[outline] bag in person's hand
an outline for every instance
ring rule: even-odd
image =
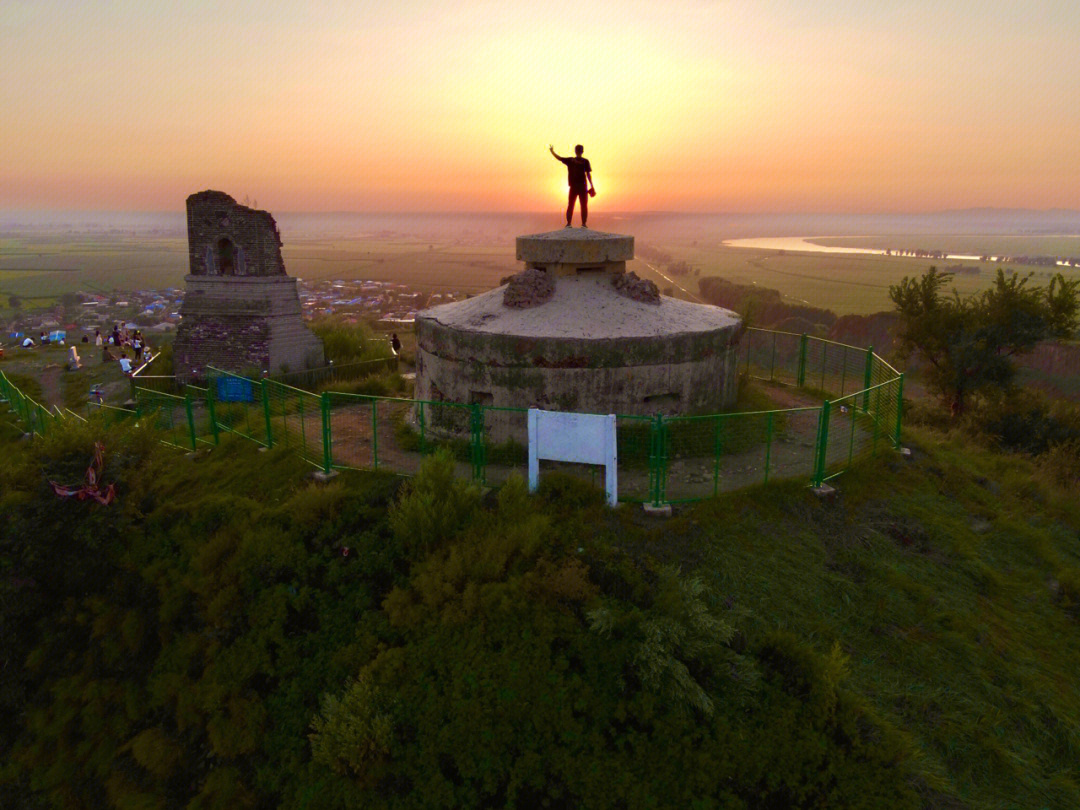
[[[588,195],[591,197],[595,197],[596,196],[596,192],[594,187],[590,187],[588,191]]]

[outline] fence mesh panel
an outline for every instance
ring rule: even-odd
[[[266,379],[262,384],[265,390],[265,410],[269,416],[270,438],[274,447],[283,446],[296,451],[306,460],[318,466],[322,465],[324,458],[322,399],[317,395]]]
[[[499,486],[515,473],[526,479],[528,478],[528,410],[518,408],[482,407],[478,409],[480,416],[479,430],[474,436],[476,450],[479,454],[477,459],[482,482],[491,486]]]
[[[325,397],[328,404],[329,429],[331,441],[331,466],[338,469],[374,470],[380,467],[380,450],[385,454],[392,450],[387,435],[380,436],[380,417],[388,419],[387,406],[380,408],[380,401],[376,398],[349,394],[327,393]]]
[[[616,422],[618,492],[620,501],[650,503],[655,500],[657,491],[656,466],[658,436],[655,418],[645,416],[617,415]]]
[[[193,426],[196,442],[205,445],[213,445],[217,443],[217,436],[213,422],[213,406],[209,398],[209,389],[190,384],[185,387],[185,394],[189,397],[192,406]]]
[[[140,421],[157,430],[162,436],[162,441],[172,446],[192,450],[196,449],[193,423],[190,417],[190,404],[186,398],[148,389],[136,388],[136,413]]]
[[[748,328],[745,332],[741,342],[740,367],[749,377],[792,385],[797,385],[799,375],[803,342],[803,337],[799,334]]]
[[[803,382],[805,387],[823,392],[827,396],[842,396],[864,389],[866,375],[868,354],[867,350],[829,341],[808,337]]]
[[[857,461],[874,455],[893,446],[895,434],[900,382],[897,378],[829,403],[827,424],[823,426],[819,462],[819,479],[826,481],[848,470]]]

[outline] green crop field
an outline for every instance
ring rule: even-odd
[[[904,257],[859,254],[821,254],[700,244],[663,246],[675,261],[684,261],[700,272],[700,277],[715,276],[745,284],[757,284],[780,291],[790,303],[803,303],[832,310],[840,314],[862,314],[891,309],[888,294],[889,286],[897,283],[905,276],[921,276],[931,265],[944,266],[958,262]],[[980,266],[980,275],[956,275],[952,283],[963,295],[987,288],[992,281],[999,263],[964,261],[964,266]],[[1012,268],[1024,273],[1034,271],[1037,283],[1045,283],[1052,273],[1048,268],[1032,268],[1018,266]],[[638,258],[630,267],[655,280],[662,288],[669,283],[640,265],[647,264]],[[678,283],[693,292],[697,291],[697,275],[671,277]],[[648,264],[662,271],[663,267],[650,260]]]

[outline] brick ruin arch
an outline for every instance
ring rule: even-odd
[[[214,265],[218,274],[225,276],[239,276],[246,275],[243,248],[224,235],[214,244],[213,257]]]

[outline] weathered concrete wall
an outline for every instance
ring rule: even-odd
[[[232,371],[265,371],[297,370],[322,365],[325,356],[321,342],[304,324],[294,278],[287,276],[281,256],[281,241],[273,217],[267,212],[246,208],[222,192],[204,191],[187,198],[190,274],[185,278],[186,291],[174,346],[174,369],[181,383],[200,376],[208,365]]]
[[[737,395],[737,368],[736,349],[743,330],[741,324],[712,332],[610,340],[583,340],[492,335],[451,329],[426,318],[417,320],[417,398],[430,401],[475,402],[501,407],[537,407],[551,410],[634,415],[713,413],[732,407]],[[521,419],[497,420],[492,438],[498,442],[510,437],[522,442]]]

